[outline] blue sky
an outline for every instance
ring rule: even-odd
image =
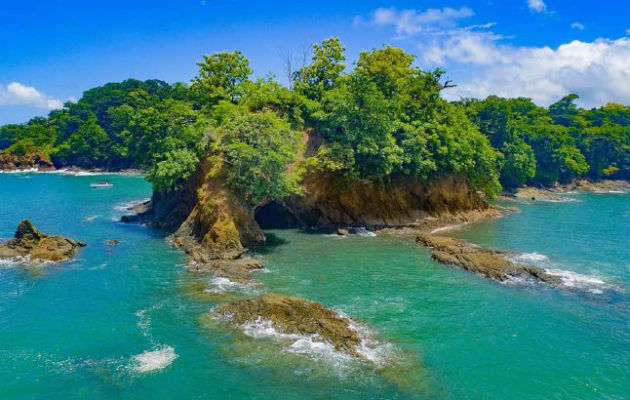
[[[321,0],[316,2],[215,0],[109,1],[69,0],[47,1],[2,1],[0,14],[0,123],[22,122],[36,115],[43,115],[66,100],[79,98],[84,90],[108,82],[132,78],[188,82],[196,73],[196,63],[202,55],[219,51],[239,49],[249,58],[257,76],[272,72],[283,80],[283,54],[292,53],[297,58],[304,47],[330,36],[339,36],[346,47],[349,64],[355,60],[360,51],[389,44],[401,47],[417,56],[417,64],[424,68],[443,67],[459,86],[446,94],[447,99],[465,96],[483,97],[492,93],[508,96],[527,95],[543,106],[571,91],[578,91],[583,106],[595,106],[611,101],[630,103],[630,1],[610,0],[605,2],[552,0],[344,1]]]

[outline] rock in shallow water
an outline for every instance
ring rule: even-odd
[[[560,278],[546,273],[544,269],[534,266],[517,264],[509,260],[507,253],[480,248],[466,242],[449,237],[434,235],[424,235],[416,238],[417,242],[433,249],[432,258],[438,262],[457,266],[471,272],[480,274],[492,279],[503,281],[516,278],[526,278],[554,285],[558,285],[562,283]]]
[[[221,305],[211,312],[211,314],[225,317],[233,324],[240,326],[257,323],[261,319],[271,322],[278,333],[306,335],[317,335],[324,341],[332,345],[336,350],[344,352],[352,356],[360,358],[361,356],[356,349],[361,342],[361,338],[358,332],[351,327],[351,319],[342,316],[318,303],[301,298],[285,296],[271,293],[257,298],[243,300]]]
[[[57,235],[48,235],[36,229],[28,219],[24,219],[19,225],[15,233],[14,238],[4,243],[0,244],[0,258],[28,257],[34,261],[51,261],[55,262],[64,261],[68,259],[77,252],[79,248],[84,247],[86,244],[72,239]]]
[[[233,260],[220,260],[222,259],[212,260],[204,263],[194,262],[188,268],[188,272],[197,274],[198,273],[209,273],[213,274],[217,277],[227,278],[235,282],[244,283],[249,283],[251,280],[251,275],[253,271],[263,269],[263,263],[255,258],[244,257]]]

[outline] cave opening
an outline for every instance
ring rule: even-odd
[[[254,217],[261,229],[285,229],[296,228],[300,226],[298,218],[284,205],[275,201],[273,201],[257,208],[254,213]]]

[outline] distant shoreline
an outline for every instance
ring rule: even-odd
[[[62,168],[42,168],[33,167],[29,168],[0,169],[0,174],[23,173],[55,174],[80,176],[99,175],[123,175],[127,176],[144,175],[146,171],[139,169],[132,169],[110,170],[97,168],[93,169],[87,169],[74,167]]]

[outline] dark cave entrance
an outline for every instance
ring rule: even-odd
[[[275,201],[273,201],[256,208],[254,215],[256,221],[261,229],[285,229],[296,228],[300,226],[298,218],[284,205]]]

